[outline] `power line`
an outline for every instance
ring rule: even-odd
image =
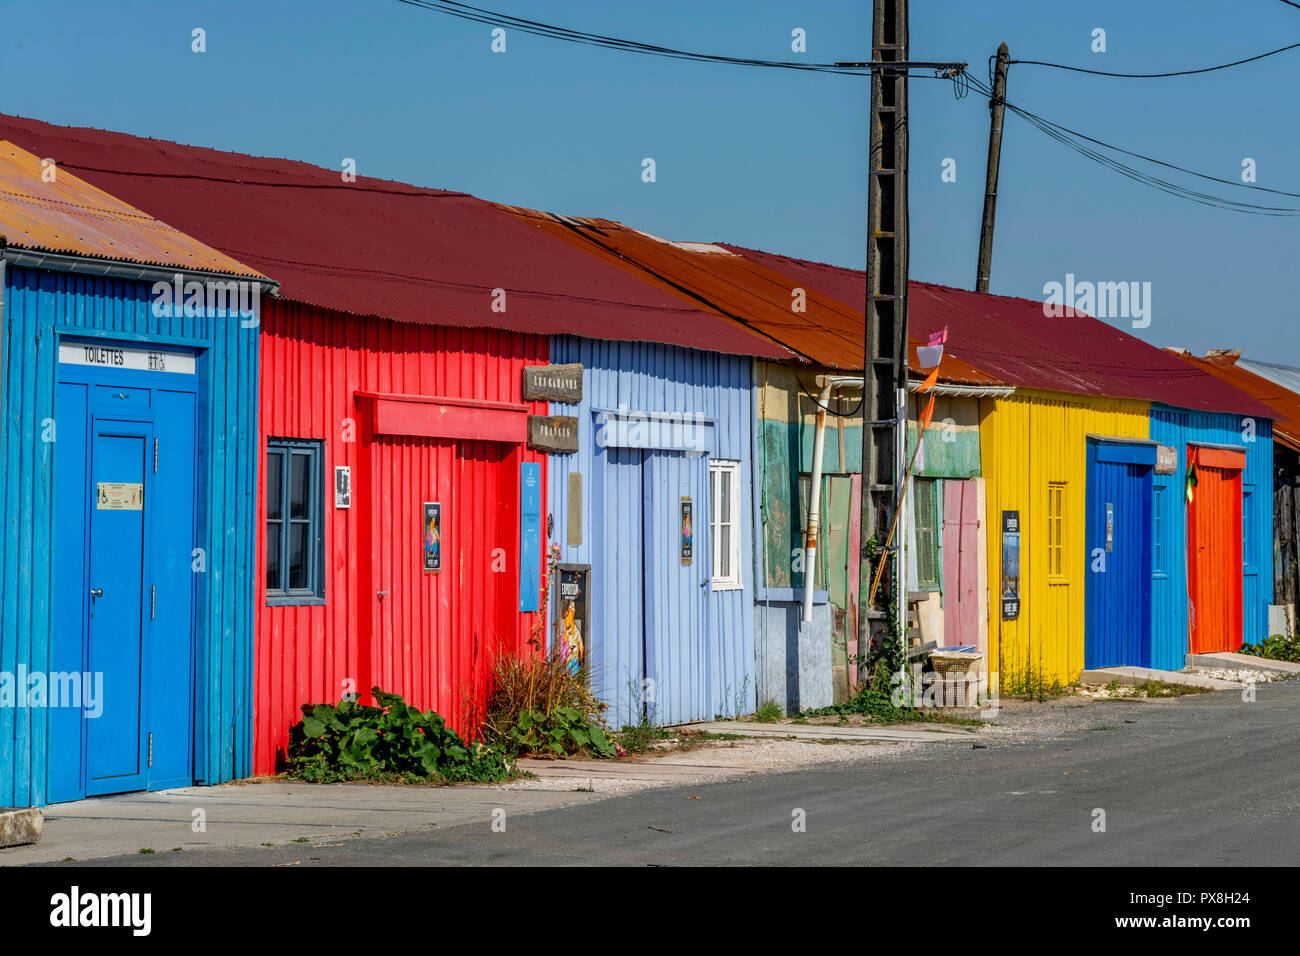
[[[396,0],[405,5],[469,21],[512,28],[528,34],[587,45],[669,58],[715,63],[858,76],[863,76],[878,65],[873,63],[811,63],[796,61],[784,61],[701,53],[593,33],[513,16],[450,0]],[[964,71],[965,63],[888,63],[897,70],[934,69],[937,78],[954,79]]]
[[[1043,61],[1029,60],[1010,60],[1008,64],[1034,65],[1100,76],[1119,78],[1163,78],[1192,75],[1207,73],[1230,68],[1253,62],[1285,52],[1300,48],[1300,42],[1242,59],[1209,67],[1187,70],[1157,73],[1123,73],[1103,71]],[[1300,8],[1300,3],[1291,3],[1291,5]]]
[[[1215,182],[1285,196],[1300,198],[1300,194],[1223,179],[1150,157],[1100,140],[1054,122],[1008,101],[1005,107],[1047,135],[1091,160],[1129,178],[1177,197],[1211,206],[1254,215],[1300,216],[1300,208],[1264,205],[1239,201],[1191,189],[1185,185],[1143,171],[1101,151],[1093,146],[1130,156],[1176,171]],[[970,85],[980,93],[991,95],[992,91],[985,83],[971,78]]]

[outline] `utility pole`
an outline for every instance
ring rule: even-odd
[[[908,161],[907,66],[890,69],[887,64],[908,62],[908,0],[874,0],[872,60],[882,65],[872,70],[870,89],[870,140],[867,207],[866,305],[861,511],[863,548],[859,558],[859,582],[869,578],[871,542],[882,548],[900,492],[898,467],[902,456],[898,451],[899,431],[906,428],[908,229]],[[892,561],[875,606],[868,606],[868,589],[861,586],[857,630],[860,675],[866,677],[862,663],[870,647],[884,635],[890,596],[895,596],[898,620],[906,621],[905,589],[898,588],[902,538],[897,538],[889,554],[880,554],[880,560]]]
[[[1007,45],[1003,43],[998,47],[992,93],[990,101],[991,120],[986,177],[986,190],[981,228],[976,287],[976,292],[987,293],[989,289],[993,236],[1004,117],[1006,82],[1009,55]]]

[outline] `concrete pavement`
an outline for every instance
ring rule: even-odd
[[[1300,854],[1300,763],[1297,752],[1300,683],[1261,685],[1253,702],[1242,701],[1240,693],[1192,695],[1153,703],[1065,701],[1022,710],[1027,722],[947,746],[885,745],[852,749],[863,759],[683,787],[659,787],[604,800],[509,816],[505,830],[494,830],[487,820],[328,841],[336,846],[283,845],[103,859],[101,864],[228,865],[628,864],[633,865],[909,864],[1042,865],[1294,865]],[[1047,716],[1054,729],[1031,732]],[[792,825],[803,815],[802,833]]]

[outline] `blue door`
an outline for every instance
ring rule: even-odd
[[[152,497],[145,466],[146,452],[152,445],[149,423],[95,421],[91,450],[92,501],[90,523],[88,652],[86,674],[100,689],[103,701],[99,716],[86,719],[86,795],[144,789],[148,759],[145,705],[147,642],[149,526],[146,499]]]
[[[195,598],[206,568],[206,551],[197,539],[197,395],[195,374],[94,368],[61,363],[57,399],[57,434],[52,420],[47,430],[53,462],[55,508],[53,636],[49,684],[60,689],[59,700],[51,700],[47,792],[50,803],[103,794],[188,785],[193,782]]]
[[[1151,600],[1152,520],[1152,478],[1156,455],[1156,444],[1088,437],[1086,526],[1085,530],[1085,668],[1090,669],[1114,666],[1152,666]]]

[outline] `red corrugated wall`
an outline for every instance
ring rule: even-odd
[[[545,457],[511,443],[372,435],[365,392],[522,403],[522,366],[547,362],[550,347],[545,337],[481,329],[459,329],[364,318],[274,299],[264,304],[261,335],[260,443],[257,515],[265,515],[265,450],[268,436],[324,440],[325,604],[268,608],[265,598],[265,533],[257,535],[254,733],[254,773],[275,771],[303,703],[338,702],[350,678],[362,693],[374,684],[404,695],[413,705],[437,710],[462,732],[472,729],[484,703],[492,652],[502,644],[524,649],[536,615],[518,613],[519,464],[540,461],[545,489]],[[421,561],[422,503],[442,503],[442,572],[423,573]],[[352,466],[352,508],[334,509],[333,468]],[[531,413],[546,414],[546,403],[531,403]]]

